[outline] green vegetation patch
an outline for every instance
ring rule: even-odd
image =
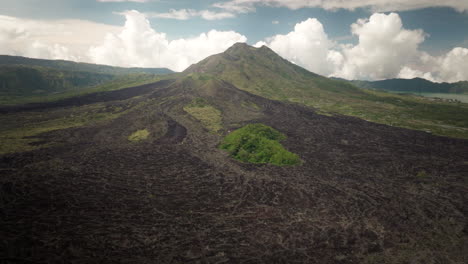
[[[15,124],[15,121],[23,124],[12,127],[8,127],[7,123],[5,128],[0,129],[0,150],[0,154],[12,153],[16,152],[27,151],[50,146],[52,144],[35,145],[34,143],[41,140],[35,137],[43,133],[75,127],[83,126],[90,123],[113,119],[119,116],[122,112],[99,113],[100,108],[96,107],[88,107],[82,112],[72,112],[65,116],[64,115],[48,119],[41,116],[40,112],[32,112],[13,115],[9,117],[1,116],[0,120]]]
[[[207,103],[204,99],[200,98],[195,99],[188,105],[183,108],[185,111],[198,120],[210,131],[215,133],[222,129],[222,116],[220,111]]]
[[[46,142],[42,142],[41,134],[49,132],[95,124],[115,119],[133,110],[125,110],[120,106],[108,106],[102,103],[64,109],[57,109],[46,112],[26,112],[6,114],[0,115],[0,145],[0,155],[10,153],[30,151],[36,149],[48,147],[59,144],[50,138]],[[142,103],[127,108],[131,109],[138,109],[146,104]]]
[[[147,129],[141,129],[143,130],[138,130],[133,133],[129,136],[128,135],[128,140],[134,142],[138,142],[147,139],[150,133]]]
[[[255,163],[268,163],[279,166],[300,164],[300,160],[297,155],[286,150],[280,143],[280,141],[286,139],[286,136],[278,131],[268,126],[261,124],[250,124],[234,131],[225,137],[220,147],[220,148],[228,151],[232,157],[244,162]]]

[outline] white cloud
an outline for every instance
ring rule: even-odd
[[[271,22],[273,23],[271,24],[275,24],[275,25],[279,24],[279,21],[275,20]]]
[[[413,73],[414,77],[420,77],[439,82],[454,82],[468,80],[468,68],[466,63],[468,60],[468,48],[456,47],[447,53],[437,57],[434,57],[423,52],[421,59],[421,64],[406,68],[399,73],[402,78],[408,78],[413,77],[408,73]],[[422,70],[413,69],[419,66]]]
[[[433,82],[438,82],[439,80],[435,78],[434,77],[431,72],[424,72],[419,70],[413,69],[412,68],[408,66],[404,66],[396,77],[399,78],[405,79],[422,78],[426,79]]]
[[[279,7],[286,7],[291,9],[308,8],[322,8],[327,10],[344,9],[353,10],[357,8],[369,8],[376,12],[378,12],[412,10],[430,7],[449,7],[461,12],[468,11],[468,1],[462,0],[447,0],[443,1],[437,0],[366,0],[349,0],[345,1],[341,0],[233,0],[226,2],[221,2],[213,4],[214,7],[222,8],[234,12],[245,13],[255,11],[255,6],[259,5]]]
[[[248,1],[232,0],[234,1],[222,2],[215,3],[211,6],[218,8],[226,10],[230,12],[241,13],[248,13],[253,12],[257,9],[255,9],[255,4],[259,4],[257,3],[262,1]]]
[[[418,77],[437,82],[454,82],[468,80],[468,68],[466,63],[468,60],[468,49],[460,47],[456,47],[447,53],[437,57],[434,57],[426,53],[421,53],[421,57],[420,64],[408,66],[405,66],[398,75],[399,78],[406,78],[408,79]]]
[[[359,37],[359,43],[354,46],[348,46],[342,47],[342,52],[344,59],[342,66],[335,71],[334,75],[349,79],[381,79],[392,78],[398,75],[403,66],[418,59],[419,55],[418,47],[420,43],[424,41],[425,34],[420,30],[408,30],[404,29],[400,17],[395,12],[388,15],[377,13],[371,16],[368,20],[361,19],[351,25],[352,33]]]
[[[170,12],[162,13],[151,12],[144,14],[149,17],[161,18],[170,19],[183,20],[187,20],[195,15],[193,11],[194,10],[182,9],[179,10],[171,9],[168,11]]]
[[[142,3],[146,3],[152,0],[97,0],[97,2],[131,2]]]
[[[235,15],[231,13],[227,12],[214,12],[207,10],[201,10],[203,11],[199,11],[199,14],[203,19],[208,20],[216,20],[235,17]]]
[[[285,35],[277,35],[270,38],[263,42],[258,42],[255,46],[267,45],[281,56],[297,64],[302,66],[311,71],[327,75],[332,72],[327,56],[330,49],[334,44],[328,38],[321,23],[316,18],[310,18],[300,23],[296,24],[293,31]]]
[[[92,62],[121,66],[146,67],[167,67],[177,71],[181,71],[192,64],[197,62],[210,55],[221,52],[237,42],[246,42],[246,37],[235,32],[231,31],[220,31],[212,30],[207,33],[203,33],[196,37],[187,39],[180,39],[169,41],[164,33],[159,33],[154,30],[145,16],[137,11],[125,11],[126,22],[122,30],[119,34],[108,34],[104,42],[100,45],[92,47],[89,52],[89,56]]]
[[[334,76],[349,79],[361,79],[374,80],[392,78],[413,78],[418,77],[439,82],[445,81],[452,82],[463,80],[468,80],[468,68],[465,63],[468,59],[468,49],[462,48],[455,48],[446,54],[438,57],[434,57],[419,50],[419,45],[424,41],[426,34],[421,30],[409,30],[405,29],[399,15],[395,13],[385,14],[375,13],[368,19],[360,19],[350,27],[352,34],[358,37],[358,43],[354,45],[350,44],[340,45],[329,39],[321,23],[316,19],[308,19],[295,25],[294,30],[287,34],[273,36],[255,44],[256,47],[266,45],[285,58],[313,72],[327,76]]]
[[[452,49],[449,53],[443,56],[438,59],[440,64],[438,75],[440,79],[445,81],[452,82],[464,80],[468,80],[468,69],[467,65],[468,59],[468,49],[459,47],[455,47],[457,48]]]
[[[46,21],[28,20],[4,16],[0,16],[0,54],[14,55],[48,59],[61,59],[96,63],[127,67],[133,66],[138,67],[166,67],[178,71],[183,70],[191,64],[199,61],[210,55],[221,52],[237,42],[245,42],[247,37],[232,31],[220,31],[212,30],[196,37],[169,41],[166,34],[157,32],[153,29],[145,16],[137,11],[127,11],[122,14],[127,18],[124,27],[117,27],[95,23],[87,21],[73,20]],[[203,16],[210,18],[217,15],[204,12]]]
[[[206,20],[216,20],[235,17],[234,13],[224,12],[215,12],[207,10],[203,10],[199,11],[191,9],[181,9],[177,10],[173,9],[170,9],[169,12],[164,13],[160,13],[152,12],[146,13],[146,16],[150,17],[170,19],[183,20],[187,20],[194,17],[200,17]]]
[[[329,39],[321,23],[316,19],[308,19],[295,25],[294,30],[286,35],[277,35],[256,44],[256,46],[266,45],[285,58],[311,71],[322,75],[342,77],[349,79],[380,79],[397,77],[404,66],[419,60],[421,52],[417,48],[424,39],[425,35],[421,30],[404,30],[400,17],[395,12],[388,15],[376,13],[367,20],[361,19],[351,26],[352,33],[358,37],[359,41],[357,45],[343,45],[339,46],[333,41]],[[406,76],[411,75],[406,70]]]
[[[17,55],[40,58],[51,59],[84,60],[88,59],[84,56],[90,45],[95,45],[103,41],[103,36],[105,32],[117,32],[118,27],[79,20],[68,20],[46,21],[24,19],[6,16],[0,16],[0,54]]]

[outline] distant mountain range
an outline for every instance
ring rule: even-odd
[[[468,81],[463,81],[452,83],[437,83],[429,81],[425,79],[419,78],[412,79],[391,79],[375,81],[368,81],[354,80],[350,82],[359,87],[367,89],[372,89],[389,91],[398,92],[411,92],[416,94],[419,93],[457,93],[459,94],[468,93]]]
[[[12,65],[33,66],[37,66],[59,70],[68,71],[90,72],[95,73],[116,75],[137,74],[145,73],[148,74],[167,74],[174,72],[166,68],[141,68],[133,67],[129,68],[119,67],[104,65],[85,63],[68,61],[64,60],[50,60],[29,58],[18,56],[0,55],[0,65]]]
[[[133,81],[130,83],[138,84],[138,79],[143,80],[154,79],[154,76],[172,73],[171,70],[164,68],[126,68],[75,62],[59,60],[53,60],[33,59],[23,57],[0,55],[0,97],[8,98],[12,100],[16,100],[33,96],[42,96],[73,91],[78,92],[93,87],[114,81],[123,82]]]

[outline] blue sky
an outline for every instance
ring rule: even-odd
[[[181,54],[177,64],[169,65],[170,57],[164,59],[161,55],[162,50],[169,50],[170,45],[184,48],[186,54],[198,51],[188,46],[200,46],[199,41],[224,41],[226,45],[213,44],[213,50],[203,50],[200,55],[220,52],[234,40],[247,41],[250,45],[265,44],[284,57],[306,68],[324,75],[334,75],[348,78],[377,79],[393,77],[422,77],[438,81],[454,81],[468,78],[468,72],[442,72],[438,67],[453,58],[468,55],[468,1],[462,0],[445,4],[432,0],[415,0],[411,1],[397,0],[351,0],[347,1],[331,0],[316,1],[286,0],[210,0],[204,1],[170,0],[25,0],[9,1],[3,0],[0,6],[0,15],[5,19],[15,19],[8,28],[0,22],[0,44],[4,45],[0,53],[37,57],[69,59],[126,66],[149,66],[166,67],[179,70],[201,58]],[[107,44],[107,48],[118,46],[120,50],[128,49],[127,42],[121,34],[128,22],[133,19],[138,22],[136,28],[127,30],[138,36],[138,28],[152,30],[154,37],[164,34],[163,40],[153,43],[160,54],[140,65],[137,58],[117,61],[107,58],[98,48]],[[397,39],[402,36],[412,35],[408,43],[416,46],[397,54],[382,54],[360,65],[345,64],[366,50],[403,49],[403,44],[392,47],[379,47],[377,43],[360,43],[360,39],[373,38],[373,33],[379,38]],[[57,31],[57,24],[62,22],[69,26],[73,36],[84,33],[71,28],[84,21],[88,24],[82,27],[94,32],[88,42],[61,39]],[[399,30],[400,35],[377,36],[378,26],[374,23],[393,23],[395,30]],[[380,67],[376,61],[398,56],[415,56],[408,61],[394,61],[393,65]],[[327,60],[328,66],[321,68],[306,60],[308,56],[312,60],[317,57]],[[220,32],[236,32],[222,37],[217,33],[200,40],[200,34],[206,34],[213,30]],[[324,45],[304,44],[295,48],[298,39],[307,39],[311,41],[320,41]],[[121,44],[104,39],[109,33],[121,40]],[[26,36],[30,36],[28,41],[36,43],[42,50],[26,46]],[[291,34],[297,25],[305,21],[302,31]],[[377,64],[380,73],[368,73],[368,69],[375,68]],[[12,35],[20,34],[22,39],[10,40]],[[43,25],[39,31],[34,27],[35,21]],[[55,46],[55,50],[45,50],[44,46]],[[286,49],[297,49],[296,55]],[[322,57],[318,52],[326,52],[328,56]],[[190,41],[182,45],[179,40]],[[276,35],[289,36],[277,39]],[[395,65],[404,62],[400,69]],[[108,57],[116,56],[106,51]],[[2,44],[2,29],[5,36]],[[129,14],[130,9],[138,13]],[[354,33],[350,27],[356,25]],[[380,18],[373,14],[383,14]],[[149,21],[149,27],[144,23]],[[358,23],[359,18],[364,22]]]
[[[250,43],[259,41],[267,37],[277,34],[284,34],[290,31],[295,24],[313,16],[323,23],[330,37],[339,39],[351,36],[349,26],[360,18],[368,17],[373,12],[369,7],[359,8],[353,11],[344,9],[332,10],[327,10],[320,8],[305,8],[294,10],[283,7],[265,7],[261,6],[256,8],[256,12],[238,15],[234,18],[212,21],[205,20],[197,17],[189,20],[181,20],[154,18],[149,18],[155,28],[167,33],[169,38],[175,39],[194,36],[212,29],[223,30],[233,30],[246,36]],[[123,25],[125,18],[114,13],[133,9],[143,12],[167,12],[171,9],[189,9],[202,10],[207,9],[218,10],[211,5],[223,0],[194,1],[190,0],[152,1],[146,3],[126,2],[98,2],[94,0],[19,0],[17,1],[8,1],[0,5],[0,15],[5,15],[29,18],[53,20],[58,19],[81,19],[116,25]],[[458,46],[468,48],[468,12],[459,12],[452,8],[443,7],[437,8],[432,7],[407,11],[398,11],[407,29],[422,29],[430,35],[423,44],[423,49],[435,53],[448,50]],[[346,41],[357,41],[353,38],[346,38]],[[271,23],[278,20],[279,24]]]

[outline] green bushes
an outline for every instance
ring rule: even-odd
[[[244,162],[255,163],[268,163],[279,166],[299,164],[300,160],[297,155],[286,150],[285,148],[278,142],[287,138],[282,133],[272,128],[262,124],[250,124],[236,130],[225,137],[220,147],[220,148],[228,151],[232,157]]]
[[[183,108],[186,112],[198,120],[211,132],[216,133],[222,129],[222,115],[220,111],[214,107],[209,105],[207,101],[202,98],[197,98],[192,101],[192,103],[188,105]]]

